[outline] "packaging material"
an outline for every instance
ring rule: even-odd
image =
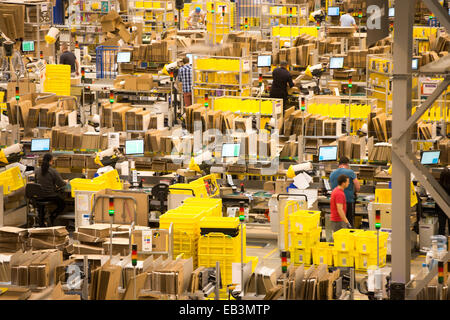
[[[21,249],[25,249],[24,246],[26,242],[28,233],[27,229],[18,228],[14,227],[10,227],[6,226],[7,227],[0,227],[0,252],[4,253],[7,252],[15,252]]]
[[[34,250],[41,249],[56,249],[63,250],[68,243],[69,239],[68,232],[65,227],[61,226],[56,227],[34,228],[28,229],[29,237],[29,243],[30,247]]]

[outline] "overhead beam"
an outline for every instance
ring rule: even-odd
[[[442,27],[446,28],[447,32],[450,32],[450,16],[443,6],[437,1],[439,0],[423,0],[426,5],[439,21]],[[396,13],[397,15],[397,10]]]
[[[402,132],[400,137],[408,131],[420,118],[433,104],[442,94],[447,88],[450,83],[450,77],[446,77],[433,92],[416,110],[416,111],[408,120],[405,124],[398,124],[403,126]]]
[[[450,219],[450,197],[447,193],[428,170],[424,166],[420,164],[416,158],[411,155],[400,154],[394,151],[405,166],[414,174],[416,179],[420,182],[431,195],[440,207],[447,215]]]

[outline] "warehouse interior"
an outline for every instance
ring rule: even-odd
[[[449,300],[450,175],[450,0],[7,0],[0,0],[0,300],[435,300]]]

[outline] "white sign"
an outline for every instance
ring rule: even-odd
[[[152,231],[147,231],[143,230],[142,233],[142,249],[145,253],[146,252],[152,251]]]
[[[437,87],[439,85],[435,82],[426,82],[422,83],[422,95],[430,96],[434,91]]]
[[[118,133],[113,132],[109,132],[108,135],[108,148],[118,148],[120,145],[120,134]]]

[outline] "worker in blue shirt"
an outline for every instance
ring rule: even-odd
[[[338,177],[341,175],[346,175],[349,179],[349,185],[344,191],[346,198],[346,216],[352,226],[354,226],[355,197],[357,192],[359,192],[360,188],[360,184],[358,180],[354,171],[349,168],[349,159],[345,156],[340,158],[339,165],[338,169],[332,172],[330,176],[330,183],[333,190],[338,186]]]

